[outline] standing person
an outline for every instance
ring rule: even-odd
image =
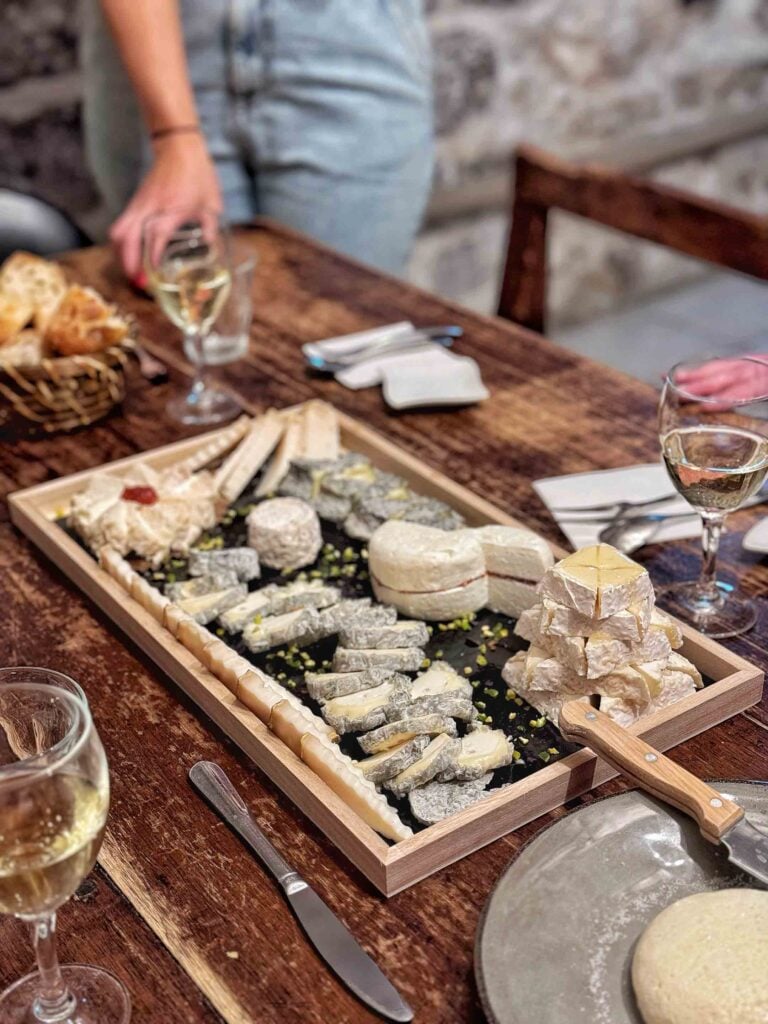
[[[429,194],[433,158],[431,81],[428,38],[420,0],[82,0],[81,61],[84,70],[86,143],[91,165],[114,223],[110,233],[130,279],[140,280],[140,233],[142,220],[163,207],[191,204],[222,209],[232,222],[246,221],[258,214],[269,215],[369,264],[396,273],[403,269]]]

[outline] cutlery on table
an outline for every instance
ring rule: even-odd
[[[741,807],[616,723],[608,716],[586,703],[578,701],[569,701],[561,708],[558,727],[565,739],[586,745],[621,773],[651,795],[681,810],[696,821],[704,838],[713,843],[723,845],[732,864],[768,886],[768,836],[751,824]]]
[[[454,325],[447,326],[416,329],[411,333],[404,336],[400,335],[362,344],[335,357],[326,357],[317,352],[305,353],[307,361],[311,368],[325,372],[337,372],[376,357],[410,349],[430,342],[449,348],[455,340],[463,335],[463,329]]]
[[[385,1018],[397,1022],[411,1022],[414,1013],[391,983],[336,916],[301,876],[287,863],[258,826],[235,788],[221,767],[213,762],[199,761],[189,770],[189,777],[191,782],[224,820],[252,850],[280,884],[288,902],[310,941],[326,963],[361,1001]]]
[[[671,501],[680,497],[679,493],[674,492],[661,497],[636,501],[609,501],[587,506],[554,506],[549,508],[550,512],[556,515],[562,513],[566,514],[583,512],[584,513],[596,512],[613,513],[613,515],[621,515],[626,511],[637,508],[648,508]]]
[[[599,531],[598,538],[600,542],[610,544],[626,555],[630,555],[644,546],[650,541],[666,522],[689,518],[698,518],[698,513],[692,511],[688,513],[680,513],[671,515],[653,514],[625,518],[614,522],[610,522]]]
[[[132,347],[138,362],[140,372],[147,381],[152,384],[157,384],[166,382],[169,377],[168,367],[149,353],[139,343],[134,342]]]

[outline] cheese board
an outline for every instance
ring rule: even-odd
[[[12,521],[196,702],[327,835],[385,896],[391,895],[616,774],[589,750],[565,746],[553,725],[510,687],[505,661],[520,691],[545,657],[513,634],[517,607],[531,622],[534,589],[506,573],[503,528],[521,527],[515,519],[348,416],[334,413],[339,451],[364,460],[376,480],[387,476],[387,500],[397,504],[405,492],[423,523],[405,524],[380,512],[381,501],[345,508],[343,527],[322,517],[337,509],[338,494],[325,493],[313,468],[308,477],[312,500],[321,503],[322,532],[318,535],[294,496],[271,497],[290,469],[303,428],[310,460],[328,454],[311,448],[327,427],[328,411],[312,403],[296,412],[266,413],[257,426],[242,423],[16,493],[9,499]],[[675,676],[689,681],[681,697],[627,726],[663,751],[760,700],[762,672],[681,623],[664,629],[682,640]],[[414,552],[439,550],[440,572],[447,564],[454,574],[433,585],[407,583],[435,567],[401,557],[404,525]],[[138,510],[132,517],[94,516],[94,500],[102,509],[129,492]],[[545,545],[528,530],[511,531],[522,536],[516,572]],[[449,623],[413,621],[435,619],[435,600],[448,609],[475,609]],[[178,559],[171,550],[182,528],[197,546]],[[102,565],[83,543],[83,532],[99,538]],[[564,657],[585,657],[583,649],[563,638]],[[368,574],[365,532],[377,529]],[[215,500],[222,490],[232,502],[221,520]],[[617,602],[612,627],[624,628],[627,613]],[[122,557],[145,546],[138,570]],[[478,779],[476,765],[490,763],[498,769],[491,775]],[[188,523],[191,493],[203,519]],[[275,448],[275,456],[260,476],[251,473]],[[603,572],[622,579],[627,567],[611,564]],[[249,458],[225,457],[237,441]],[[604,599],[617,601],[621,588],[605,586]],[[155,506],[139,508],[156,485]],[[701,673],[707,684],[696,690],[689,680]],[[151,514],[155,527],[150,545],[145,528]],[[298,588],[301,607],[284,602]],[[335,650],[328,646],[330,632],[343,641]],[[363,471],[354,460],[345,480]],[[220,584],[198,585],[222,572]],[[409,705],[398,711],[406,683]],[[252,500],[243,507],[234,500],[242,493]],[[292,666],[306,679],[297,688]],[[435,815],[435,801],[449,803]],[[433,800],[424,796],[433,779]],[[299,472],[292,485],[305,487]],[[622,642],[613,637],[609,654]]]

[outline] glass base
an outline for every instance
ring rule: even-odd
[[[176,421],[188,425],[211,425],[232,419],[242,411],[241,406],[229,393],[208,387],[196,393],[192,392],[172,399],[168,402],[167,411]]]
[[[756,622],[757,614],[753,601],[735,596],[730,585],[721,581],[717,582],[718,598],[714,601],[702,597],[700,582],[693,581],[660,588],[657,592],[657,603],[666,611],[689,623],[705,635],[717,639],[722,639],[739,635],[751,629]]]
[[[106,1024],[128,1024],[131,1016],[130,996],[121,982],[108,971],[91,966],[74,964],[61,966],[62,977],[73,996],[72,1003],[63,1014],[57,1017],[41,1016],[35,1012],[35,1004],[39,991],[39,974],[35,972],[17,981],[0,996],[0,1021],[4,1024]]]

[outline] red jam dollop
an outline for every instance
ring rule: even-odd
[[[122,499],[139,503],[145,505],[154,505],[158,500],[157,492],[151,486],[133,486],[124,488],[122,495]]]

